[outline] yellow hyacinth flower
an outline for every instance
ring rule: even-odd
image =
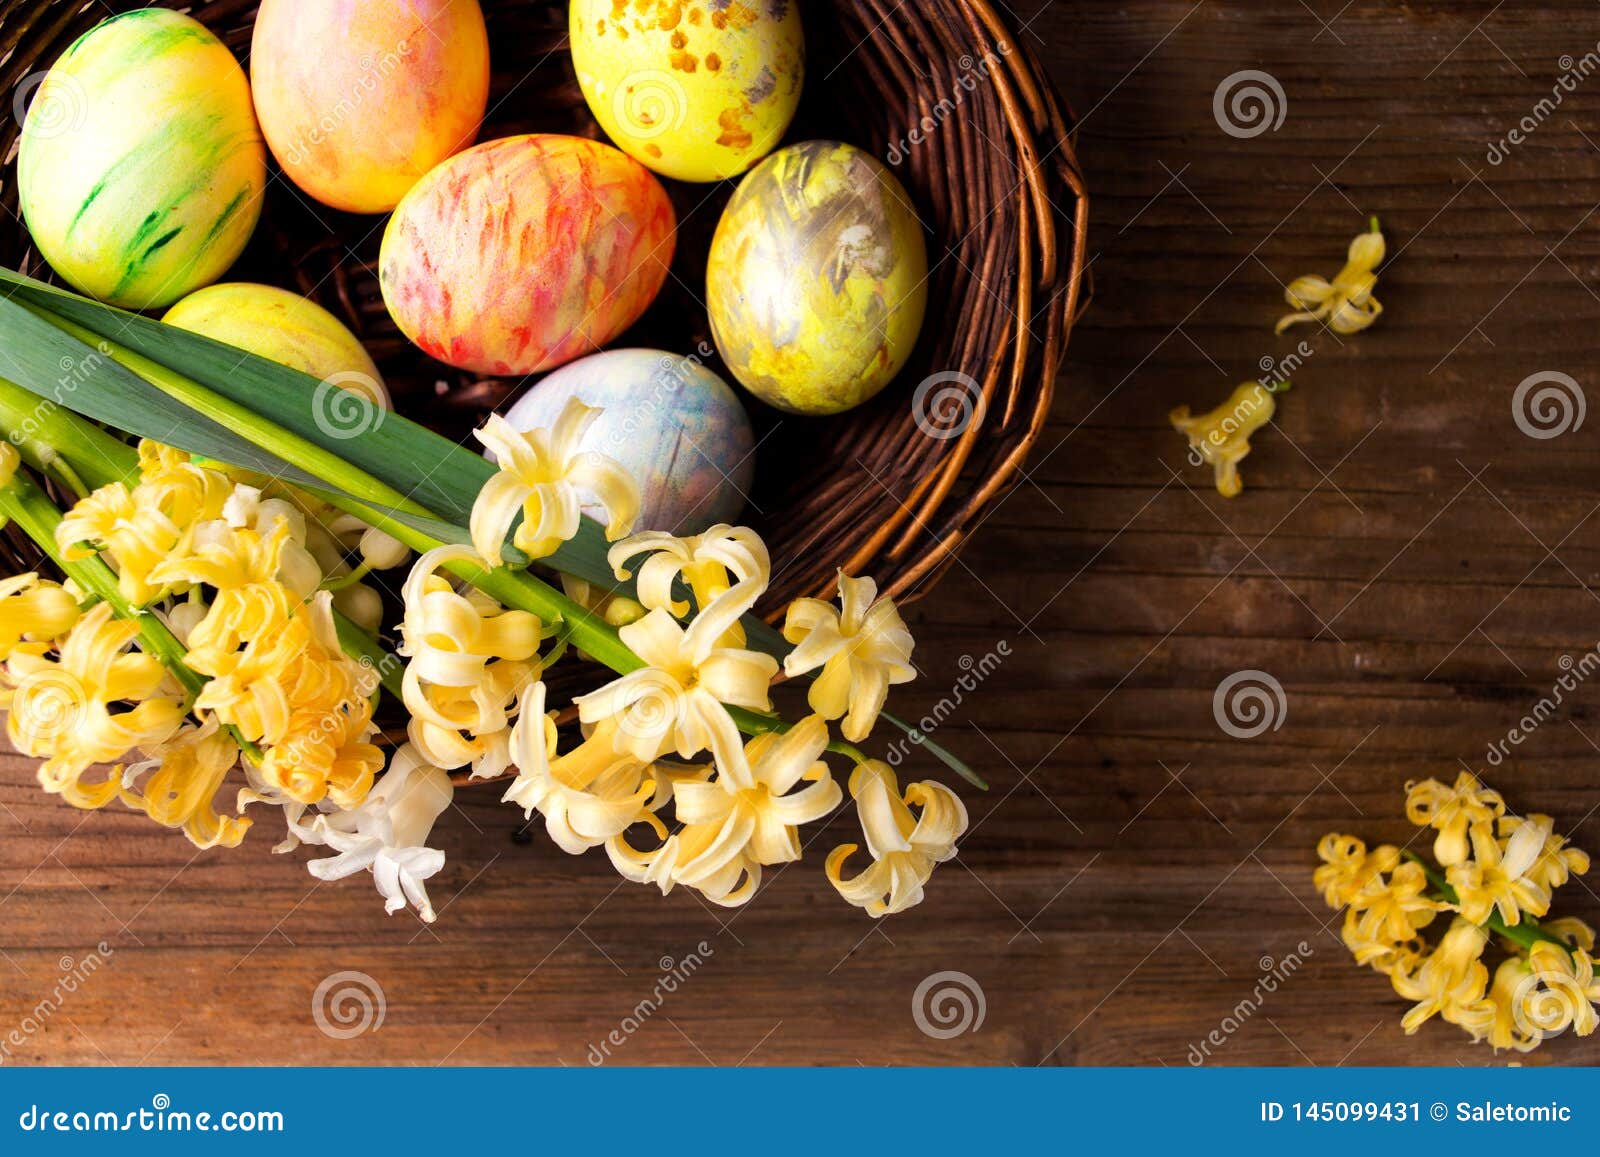
[[[617,752],[629,754],[642,763],[650,763],[674,750],[684,759],[709,750],[722,772],[742,778],[750,775],[744,748],[728,705],[762,711],[770,709],[769,684],[779,668],[776,659],[763,653],[722,645],[729,628],[753,603],[756,591],[735,589],[704,610],[685,628],[665,610],[657,609],[619,630],[619,637],[647,665],[574,700],[581,722],[592,725],[614,719],[613,741]]]
[[[1420,929],[1430,924],[1438,912],[1446,910],[1447,905],[1424,894],[1430,886],[1425,872],[1419,863],[1406,862],[1395,867],[1385,885],[1371,892],[1352,898],[1351,911],[1357,915],[1358,933],[1368,938],[1399,944],[1411,941]]]
[[[1371,889],[1383,887],[1382,875],[1394,870],[1400,860],[1399,849],[1391,845],[1382,845],[1369,853],[1363,841],[1356,837],[1329,832],[1319,843],[1317,853],[1324,863],[1313,872],[1313,883],[1323,894],[1326,902],[1332,909],[1349,905],[1359,896]]]
[[[247,528],[236,528],[219,519],[198,525],[180,552],[176,552],[150,571],[150,580],[158,585],[205,584],[223,590],[234,590],[253,585],[277,582],[284,549],[290,542],[291,528],[287,520],[279,519],[270,531],[263,533]],[[309,587],[284,584],[299,599],[307,598],[317,588],[315,579]]]
[[[1402,1020],[1402,1027],[1408,1035],[1416,1032],[1425,1021],[1437,1014],[1454,1023],[1479,1011],[1476,1007],[1484,998],[1489,979],[1487,969],[1480,959],[1489,941],[1489,933],[1479,925],[1458,916],[1433,950],[1413,972],[1393,972],[1390,982],[1398,995],[1415,1003]]]
[[[554,721],[545,711],[545,684],[537,681],[524,690],[511,737],[511,754],[519,773],[501,799],[519,806],[528,819],[536,809],[544,816],[547,832],[558,847],[572,855],[604,844],[641,817],[657,788],[647,765],[615,749],[608,720],[568,753],[556,757],[557,737]]]
[[[1242,489],[1242,481],[1238,471],[1238,463],[1251,452],[1250,437],[1273,418],[1276,404],[1273,392],[1258,382],[1250,381],[1239,384],[1226,401],[1208,413],[1193,418],[1189,405],[1178,406],[1169,412],[1169,420],[1175,429],[1188,439],[1191,454],[1214,468],[1216,490],[1225,498],[1235,497]]]
[[[1593,1001],[1600,999],[1600,986],[1596,982],[1593,960],[1584,948],[1563,949],[1560,945],[1540,940],[1528,949],[1527,970],[1535,980],[1524,984],[1517,990],[1519,1021],[1543,1036],[1553,1036],[1570,1028],[1579,1036],[1591,1035],[1600,1023]]]
[[[1423,962],[1420,938],[1414,936],[1398,941],[1388,937],[1386,924],[1374,928],[1363,923],[1360,913],[1347,909],[1341,932],[1341,939],[1358,965],[1366,966],[1386,975],[1391,975],[1397,971],[1412,972]]]
[[[238,846],[252,822],[245,817],[219,816],[213,803],[229,771],[237,764],[241,752],[236,742],[213,721],[199,726],[188,725],[163,743],[143,746],[147,759],[131,764],[121,779],[121,800],[162,825],[181,829],[197,848]]]
[[[1569,946],[1581,948],[1587,952],[1593,952],[1596,941],[1595,930],[1583,920],[1575,917],[1559,917],[1541,921],[1541,927],[1543,931],[1560,939]]]
[[[1522,996],[1534,982],[1526,961],[1520,957],[1513,956],[1502,961],[1495,972],[1485,1001],[1472,1007],[1472,1011],[1459,1022],[1473,1036],[1474,1042],[1487,1042],[1494,1051],[1510,1050],[1525,1053],[1533,1050],[1542,1041],[1542,1035],[1529,1026],[1522,1008]]]
[[[476,558],[466,547],[446,546],[425,553],[415,563],[403,589],[405,609],[399,653],[409,659],[403,679],[403,700],[413,716],[407,732],[424,759],[446,769],[472,764],[474,776],[496,775],[508,765],[512,706],[525,687],[539,676],[538,650],[542,627],[537,617],[524,611],[509,611],[471,586],[462,591],[437,572],[447,561]]]
[[[187,666],[210,679],[195,701],[196,710],[216,712],[222,721],[238,727],[246,740],[277,743],[287,735],[291,708],[282,680],[285,670],[312,643],[310,621],[296,613],[299,604],[281,584],[272,583],[218,592],[207,614],[189,632]]]
[[[1369,327],[1382,312],[1382,306],[1372,295],[1377,279],[1375,271],[1387,252],[1385,240],[1374,217],[1369,230],[1356,236],[1348,247],[1347,262],[1331,282],[1315,275],[1298,277],[1285,288],[1285,299],[1296,312],[1284,316],[1276,323],[1275,332],[1280,334],[1293,325],[1305,321],[1324,321],[1337,334],[1350,335]]]
[[[808,690],[808,705],[826,720],[845,718],[840,728],[845,738],[858,743],[869,736],[886,701],[889,685],[907,683],[917,676],[911,660],[914,641],[891,598],[879,599],[875,581],[869,577],[852,578],[839,571],[840,607],[819,600],[801,597],[789,606],[783,630],[784,638],[796,646],[784,659],[784,671],[790,678],[821,667],[821,672]]]
[[[640,604],[649,609],[665,609],[681,620],[692,610],[686,601],[673,598],[673,583],[680,578],[692,590],[695,608],[704,609],[737,584],[754,583],[764,590],[770,578],[770,557],[764,541],[751,529],[720,523],[697,535],[679,537],[662,531],[647,531],[631,536],[611,547],[607,558],[619,581],[631,577],[626,564],[641,553],[649,555],[638,569],[637,591]]]
[[[38,653],[69,631],[79,618],[79,606],[73,595],[57,583],[40,579],[36,573],[27,573],[0,581],[0,661],[7,659],[21,647]]]
[[[1585,874],[1590,868],[1590,859],[1586,852],[1570,845],[1567,838],[1553,832],[1554,819],[1548,816],[1534,813],[1526,817],[1504,815],[1499,818],[1499,835],[1505,839],[1512,838],[1521,827],[1527,824],[1537,824],[1547,833],[1544,845],[1523,876],[1548,892],[1566,883],[1571,876]]]
[[[1474,774],[1462,771],[1451,788],[1434,779],[1407,783],[1406,814],[1412,824],[1435,828],[1438,832],[1434,846],[1434,855],[1439,865],[1446,868],[1465,861],[1470,853],[1469,828],[1475,824],[1492,824],[1505,810],[1504,801],[1497,792],[1484,788]]]
[[[222,473],[194,464],[185,453],[146,440],[139,445],[141,480],[131,488],[118,481],[98,489],[66,511],[56,531],[57,542],[67,560],[85,558],[102,549],[118,572],[120,593],[136,606],[144,606],[167,593],[165,584],[151,579],[151,571],[179,550],[195,524],[219,519],[234,483]]]
[[[520,432],[496,414],[474,435],[494,456],[499,471],[485,483],[470,512],[470,532],[474,548],[489,567],[501,566],[503,543],[520,513],[522,520],[513,537],[514,545],[532,558],[544,558],[577,534],[584,495],[593,495],[607,511],[606,537],[616,539],[629,532],[641,506],[637,483],[615,460],[593,451],[581,450],[581,438],[600,412],[573,398],[567,402],[552,429]]]
[[[872,864],[849,881],[842,877],[842,866],[857,849],[855,844],[840,845],[827,857],[825,875],[846,900],[876,918],[906,910],[922,901],[925,885],[937,864],[956,855],[956,841],[967,828],[968,816],[962,801],[948,788],[928,780],[909,784],[901,796],[893,769],[881,761],[867,760],[856,767],[849,781],[850,794],[854,798]]]
[[[83,772],[95,764],[120,760],[133,748],[161,742],[176,732],[183,720],[183,708],[176,698],[162,693],[169,684],[166,670],[153,656],[125,650],[139,634],[138,624],[114,619],[109,604],[101,603],[84,613],[62,642],[57,659],[22,651],[11,656],[5,670],[8,739],[19,752],[42,759],[38,777],[48,792],[72,795]]]
[[[799,860],[801,851],[797,826],[824,817],[838,805],[843,794],[821,757],[828,743],[827,726],[819,716],[810,716],[783,734],[764,734],[746,744],[747,776],[720,771],[710,780],[687,779],[674,784],[672,796],[683,829],[669,836],[664,825],[652,814],[641,817],[654,828],[661,843],[653,852],[638,852],[620,834],[607,845],[614,866],[630,881],[656,884],[665,895],[675,884],[697,889],[718,905],[733,907],[748,901],[760,884],[762,867]]]
[[[1517,926],[1525,912],[1536,918],[1548,912],[1551,896],[1547,887],[1527,878],[1526,874],[1538,860],[1550,835],[1549,818],[1544,817],[1542,822],[1525,822],[1501,845],[1489,824],[1474,824],[1470,831],[1474,858],[1449,866],[1446,877],[1458,896],[1457,909],[1463,917],[1475,923],[1482,923],[1495,911],[1507,926]]]
[[[257,771],[260,778],[299,803],[314,804],[326,798],[343,811],[361,805],[384,763],[382,750],[367,740],[373,732],[370,700],[353,687],[350,694],[335,700],[300,705],[290,716],[287,737],[267,749]]]

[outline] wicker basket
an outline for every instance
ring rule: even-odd
[[[746,519],[766,536],[775,560],[769,612],[801,594],[829,594],[837,568],[869,575],[902,600],[924,594],[1013,481],[1048,416],[1055,379],[1082,296],[1086,200],[1066,112],[1030,51],[988,0],[814,0],[802,8],[809,56],[805,95],[788,140],[822,137],[848,140],[888,160],[917,203],[930,234],[929,309],[918,350],[896,381],[869,404],[836,418],[800,420],[749,402],[760,446],[757,484]],[[311,202],[279,177],[270,182],[261,223],[247,252],[227,277],[298,287],[343,318],[367,342],[401,411],[458,439],[520,387],[516,380],[482,379],[430,360],[402,337],[385,310],[375,272],[383,218],[344,215]],[[582,99],[566,48],[566,3],[531,0],[483,0],[494,59],[489,113],[480,140],[539,130],[601,136]],[[681,227],[673,277],[642,321],[614,344],[686,350],[710,341],[708,320],[691,287],[702,284],[708,242],[733,181],[712,189],[669,183]],[[36,88],[30,78],[46,69],[75,38],[111,12],[146,6],[130,0],[0,0],[0,86],[17,106]],[[13,115],[0,128],[0,263],[37,277],[52,277],[20,223],[14,167],[19,124]],[[246,58],[256,4],[245,0],[203,0],[183,6]]]

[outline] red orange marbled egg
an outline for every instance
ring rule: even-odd
[[[385,232],[380,255],[380,282],[386,305],[401,330],[426,353],[457,368],[504,377],[540,372],[601,348],[638,319],[663,285],[674,249],[675,216],[666,192],[650,171],[615,148],[582,138],[536,133],[486,142],[455,156],[426,175],[400,202]]]

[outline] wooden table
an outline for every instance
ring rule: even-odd
[[[78,813],[36,791],[25,761],[0,766],[0,1031],[19,1023],[103,942],[111,954],[6,1057],[14,1062],[645,1063],[1191,1063],[1504,1063],[1437,1021],[1407,1039],[1386,981],[1351,964],[1310,881],[1316,838],[1334,829],[1403,842],[1405,781],[1474,767],[1600,638],[1600,416],[1554,438],[1528,437],[1513,419],[1513,392],[1530,374],[1565,373],[1592,394],[1600,294],[1600,76],[1582,79],[1547,113],[1535,108],[1600,42],[1600,12],[1587,0],[1369,1],[1033,0],[1020,15],[1083,118],[1081,149],[1093,192],[1094,307],[1074,337],[1053,422],[1024,482],[975,538],[960,567],[912,613],[925,679],[902,698],[912,715],[934,708],[971,664],[1005,644],[1011,653],[956,710],[939,737],[983,767],[994,790],[969,796],[974,829],[921,908],[879,925],[840,903],[822,878],[819,853],[851,835],[848,813],[816,835],[813,853],[736,914],[619,883],[603,857],[568,858],[541,838],[517,843],[518,815],[487,792],[465,792],[439,832],[450,862],[433,889],[443,909],[437,926],[384,915],[366,880],[320,886],[262,830],[237,852],[199,854],[126,812]],[[1488,776],[1518,810],[1548,812],[1582,844],[1600,843],[1600,687],[1581,686]],[[1239,499],[1220,500],[1164,419],[1178,402],[1209,407],[1304,338],[1307,350],[1273,428],[1257,436]],[[1303,272],[1334,273],[1350,237],[1376,212],[1391,238],[1380,324],[1350,339],[1309,327],[1275,339],[1282,283]],[[365,972],[383,990],[382,1026],[346,1040],[320,1032],[311,1011],[318,984],[339,971]],[[1250,739],[1225,734],[1212,713],[1218,684],[1245,669],[1267,672],[1285,691],[1281,726]],[[1266,71],[1284,92],[1282,125],[1251,138],[1224,134],[1212,110],[1219,84],[1245,69]],[[938,972],[964,972],[983,993],[982,1025],[946,1039],[918,1029],[916,989]],[[1532,1063],[1600,1061],[1600,1042],[1566,1036],[1533,1055]],[[1591,883],[1560,892],[1559,908],[1595,920],[1600,908]],[[1499,164],[1488,152],[1523,116],[1539,118]],[[654,1002],[663,973],[690,977]],[[1263,974],[1288,976],[1258,998]]]

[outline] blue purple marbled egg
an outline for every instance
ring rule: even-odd
[[[588,355],[549,374],[525,392],[505,415],[519,431],[552,426],[567,401],[574,396],[603,412],[586,433],[584,448],[607,455],[621,464],[638,482],[642,503],[636,529],[691,534],[740,516],[754,477],[754,438],[748,417],[736,394],[719,376],[692,357],[651,349],[618,349]],[[605,519],[597,509],[585,503],[585,513]]]

